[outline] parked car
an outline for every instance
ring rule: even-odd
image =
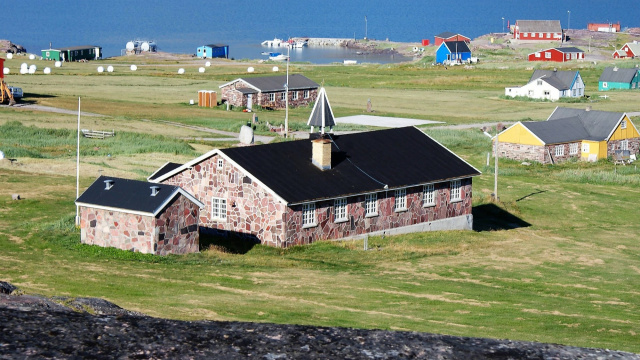
[[[23,92],[22,88],[18,87],[8,86],[8,88],[10,91],[14,99],[21,99],[23,96]]]

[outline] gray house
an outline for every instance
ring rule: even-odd
[[[239,78],[219,86],[222,102],[226,102],[233,106],[251,108],[255,105],[273,109],[285,109],[287,90],[286,92],[287,76],[285,75],[276,76],[245,78]],[[312,80],[300,74],[294,74],[288,76],[288,103],[290,107],[306,106],[315,101],[317,97],[319,85]]]

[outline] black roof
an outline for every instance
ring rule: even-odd
[[[628,84],[632,82],[632,81],[638,73],[639,70],[636,68],[626,68],[608,67],[604,69],[604,70],[599,79],[599,81],[626,83]]]
[[[132,212],[137,212],[148,213],[156,215],[165,205],[179,193],[185,195],[193,201],[202,206],[195,198],[177,186],[153,183],[107,176],[100,176],[97,180],[84,191],[76,201],[78,205],[92,206],[112,208]],[[157,186],[158,191],[156,196],[151,196],[153,186]],[[106,187],[106,181],[112,181],[111,186],[107,191]]]
[[[559,47],[554,49],[564,53],[583,53],[584,51],[578,48],[574,47]]]
[[[435,37],[444,38],[449,38],[453,36],[458,35],[458,34],[452,32],[446,31],[443,32],[437,35],[435,35]]]
[[[52,50],[66,51],[81,50],[98,48],[102,48],[100,46],[90,45],[85,45],[83,46],[64,47],[63,48],[53,49]]]
[[[208,45],[204,45],[204,46],[212,48],[216,48],[227,47],[230,45],[224,44],[206,44]]]
[[[157,170],[146,179],[149,180],[154,180],[169,172],[174,170],[179,167],[183,165],[182,164],[170,162],[166,162],[162,167]]]
[[[279,76],[256,77],[250,78],[242,78],[242,80],[259,89],[263,92],[284,91],[287,80],[287,75],[281,75]],[[301,74],[291,74],[288,79],[289,89],[290,90],[314,89],[320,86],[315,82]]]
[[[458,53],[470,53],[471,51],[465,41],[450,41],[448,42],[443,42],[444,45],[453,53],[453,52]]]
[[[341,135],[327,135],[333,140],[331,169],[323,171],[312,164],[312,143],[308,140],[302,140],[219,150],[274,192],[290,204],[386,190],[409,186],[469,177],[479,175],[479,171],[415,127],[405,127],[392,129]]]

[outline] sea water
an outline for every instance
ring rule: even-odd
[[[503,32],[518,19],[539,20],[560,20],[563,28],[584,29],[589,22],[620,22],[622,27],[640,27],[640,19],[637,15],[638,0],[599,1],[591,0],[543,0],[529,1],[481,0],[466,2],[415,0],[392,1],[384,0],[330,0],[310,1],[290,0],[270,1],[238,0],[234,1],[196,0],[186,1],[164,0],[59,0],[53,1],[21,0],[17,1],[3,1],[0,10],[3,20],[3,28],[0,37],[26,47],[29,52],[39,54],[42,49],[73,46],[94,45],[103,47],[103,57],[119,56],[128,41],[138,38],[156,41],[159,50],[174,53],[195,54],[196,48],[203,45],[223,43],[230,45],[230,57],[237,59],[267,59],[261,53],[270,49],[260,46],[260,42],[275,38],[286,39],[290,37],[366,38],[404,42],[419,42],[445,31],[459,33],[472,38],[485,34]],[[315,63],[341,62],[345,59],[381,63],[407,60],[389,55],[359,55],[352,49],[321,47],[292,52],[292,61],[309,61]],[[277,51],[286,53],[286,48]]]

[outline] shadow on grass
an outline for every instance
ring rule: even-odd
[[[485,204],[473,207],[472,211],[473,217],[473,230],[479,232],[483,231],[502,230],[508,230],[523,227],[527,227],[532,225],[494,204]]]
[[[248,234],[240,233],[236,232],[219,230],[210,228],[200,227],[199,243],[201,252],[210,248],[215,248],[223,252],[234,254],[247,254],[255,245],[260,244],[260,240],[256,236]]]

